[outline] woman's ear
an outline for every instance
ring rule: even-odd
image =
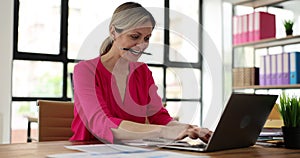
[[[111,26],[110,31],[110,35],[113,40],[115,40],[116,37],[115,32],[116,34],[115,27],[113,26]]]

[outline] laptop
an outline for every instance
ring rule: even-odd
[[[222,150],[240,148],[249,147],[255,144],[260,133],[279,95],[272,95],[244,94],[232,93],[228,102],[225,108],[214,132],[207,144],[193,145],[186,145],[189,143],[172,143],[165,145],[159,146],[164,148],[185,150],[196,151],[204,151],[208,152]]]

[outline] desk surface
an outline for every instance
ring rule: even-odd
[[[75,142],[77,143],[66,141],[53,141],[49,142],[38,142],[19,144],[4,144],[0,145],[0,157],[6,157],[11,158],[9,157],[35,158],[44,157],[51,154],[69,153],[73,152],[77,152],[79,151],[70,150],[63,147],[66,145],[92,144],[94,142]],[[175,150],[167,150],[182,153],[201,156],[202,155],[210,156],[212,158],[230,158],[234,157],[253,158],[253,157],[258,158],[264,157],[275,158],[300,158],[300,150],[296,150],[281,148],[264,147],[258,146],[254,146],[254,147],[238,149],[220,151],[216,152],[204,153],[184,151]],[[158,149],[161,150],[166,150],[168,149]]]

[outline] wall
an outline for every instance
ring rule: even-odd
[[[0,85],[0,137],[0,144],[3,143],[9,143],[10,141],[10,129],[11,107],[11,78],[12,74],[11,72],[12,68],[13,36],[13,0],[1,0],[0,3],[0,59],[0,76],[1,80]]]
[[[223,83],[223,100],[226,102],[229,98],[232,92],[232,21],[232,13],[233,7],[232,9],[232,4],[227,2],[224,2],[222,6],[223,6],[222,14],[223,24],[222,22],[223,30],[223,74],[224,78]]]
[[[222,43],[222,0],[203,0],[203,52],[203,60],[204,64],[203,69],[203,114],[202,118],[203,118],[202,126],[206,127],[213,130],[216,126],[219,117],[223,109],[223,74]]]

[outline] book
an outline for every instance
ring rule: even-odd
[[[260,62],[259,77],[259,85],[263,85],[262,86],[266,85],[266,80],[265,67],[266,61],[265,63],[266,56],[260,56]]]
[[[235,45],[239,44],[238,35],[238,29],[237,31],[238,27],[238,16],[233,16],[233,45]]]
[[[259,85],[259,68],[255,67],[248,67],[244,68],[240,67],[238,68],[234,68],[233,71],[233,86],[235,87],[246,86]]]
[[[251,68],[243,68],[244,74],[243,72],[244,78],[243,86],[250,86],[251,84],[252,70]]]
[[[271,71],[271,85],[277,85],[277,75],[278,77],[277,72],[277,55],[270,55],[271,70],[270,73]]]
[[[290,57],[289,53],[283,53],[282,56],[283,60],[282,61],[283,69],[282,84],[285,85],[290,84]]]
[[[248,41],[248,14],[246,14],[241,16],[242,24],[241,41],[241,43],[247,43]]]
[[[254,13],[250,13],[249,15],[248,13],[248,42],[250,42],[254,41],[254,31],[253,33],[254,29]]]
[[[300,52],[293,52],[289,53],[290,55],[290,84],[296,84],[300,83],[300,75],[299,77],[300,73]]]
[[[242,17],[241,16],[237,16],[237,44],[241,44],[242,42]]]
[[[259,68],[257,67],[246,67],[248,68],[244,68],[244,86],[260,85],[259,84]]]
[[[277,85],[282,85],[283,83],[283,54],[281,53],[282,54],[278,54],[276,55],[277,61]]]
[[[260,40],[268,38],[275,38],[276,32],[275,16],[276,15],[265,12],[254,12],[254,29],[253,33],[254,41]]]
[[[256,67],[253,67],[251,70],[251,81],[250,85],[259,85],[259,74],[260,68]]]
[[[265,73],[266,77],[265,81],[265,85],[271,85],[272,81],[271,83],[271,73],[272,75],[271,70],[271,56],[270,55],[266,55],[265,58]]]
[[[239,68],[233,68],[233,87],[237,87],[244,86],[244,73],[243,68],[237,67]]]

